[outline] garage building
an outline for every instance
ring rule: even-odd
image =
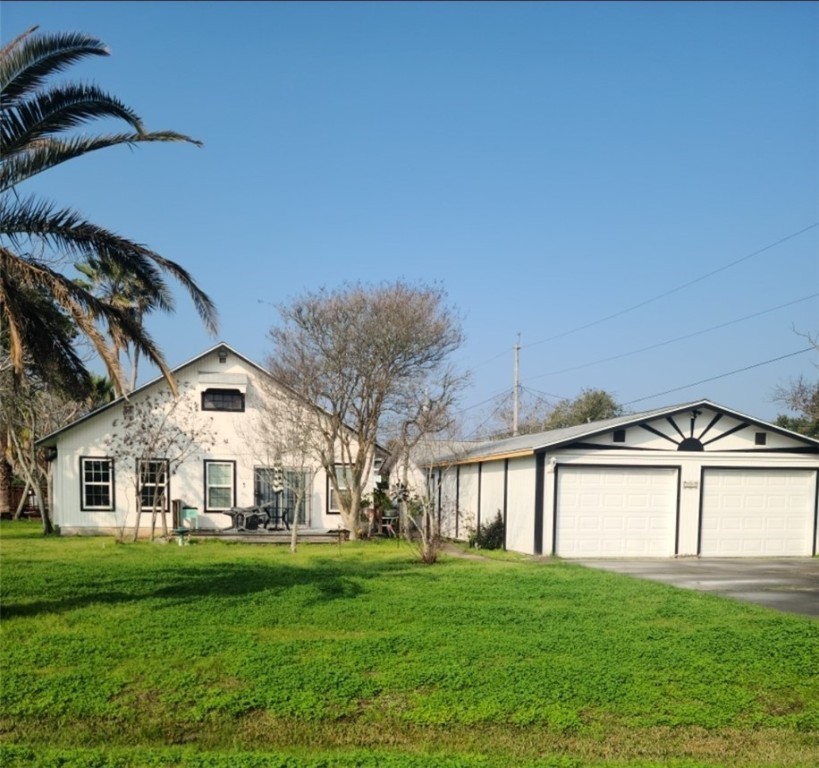
[[[819,440],[812,439],[707,401],[698,401],[553,431],[472,445],[436,459],[431,472],[433,496],[445,535],[463,539],[480,524],[487,524],[500,512],[505,522],[506,548],[519,552],[572,558],[813,556],[817,553],[819,466]]]

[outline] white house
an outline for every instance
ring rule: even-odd
[[[517,552],[575,558],[704,556],[809,556],[817,554],[819,442],[705,400],[688,403],[569,428],[489,442],[438,458],[432,466],[434,500],[446,535],[464,539],[478,524],[488,524],[499,511],[505,522],[506,547]]]
[[[191,518],[199,529],[228,529],[234,521],[228,510],[267,503],[279,492],[278,502],[308,530],[335,530],[343,526],[336,497],[324,468],[303,448],[295,445],[303,436],[289,443],[280,439],[285,431],[274,416],[298,402],[293,393],[276,383],[264,369],[223,343],[172,370],[180,395],[173,399],[167,381],[161,377],[38,441],[39,446],[49,449],[51,515],[63,533],[111,533],[134,528],[138,505],[143,511],[142,528],[156,498],[161,498],[170,525],[177,526]],[[341,462],[334,468],[343,486],[346,471]],[[178,433],[182,438],[172,445],[167,436]],[[306,493],[295,494],[301,480]],[[373,473],[367,492],[377,480]],[[295,510],[297,495],[304,496]],[[379,459],[385,454],[376,446]]]

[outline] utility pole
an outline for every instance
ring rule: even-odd
[[[518,333],[518,342],[513,346],[514,354],[514,376],[513,399],[513,419],[512,432],[513,436],[518,436],[519,432],[519,427],[518,423],[519,419],[519,352],[521,348],[520,341],[520,333]]]

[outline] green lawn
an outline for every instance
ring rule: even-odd
[[[819,766],[819,622],[561,562],[448,557],[431,568],[415,562],[409,549],[392,541],[343,545],[305,545],[295,557],[283,547],[216,543],[119,545],[104,538],[42,538],[34,524],[4,522],[0,528],[0,577],[2,581],[2,695],[0,763],[4,766],[171,766],[221,768],[268,766],[723,766]]]

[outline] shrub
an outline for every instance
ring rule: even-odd
[[[485,549],[489,550],[502,549],[504,546],[505,528],[502,516],[500,511],[498,511],[494,520],[488,526],[480,525],[477,530],[470,535],[468,541],[470,547]]]

